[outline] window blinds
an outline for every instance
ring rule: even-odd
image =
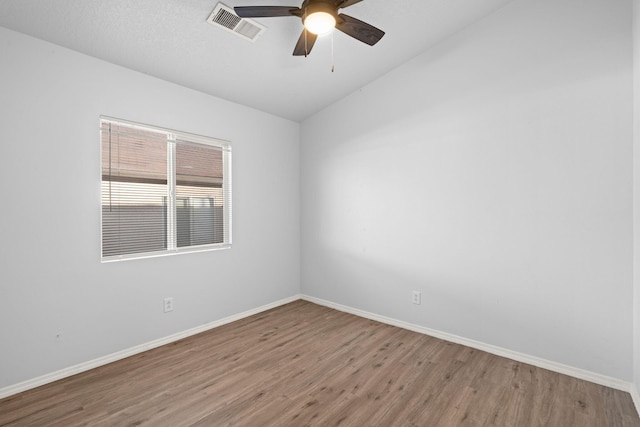
[[[177,247],[208,244],[222,243],[224,235],[223,220],[223,160],[222,151],[219,147],[207,146],[178,140],[175,147],[176,159],[176,219]]]
[[[102,256],[104,260],[163,254],[181,251],[230,245],[230,146],[225,142],[178,132],[152,128],[103,118],[101,122],[102,172],[101,202],[102,208]]]

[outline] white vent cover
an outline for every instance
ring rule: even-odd
[[[248,40],[253,41],[258,39],[266,29],[266,27],[250,19],[237,17],[233,9],[221,3],[218,3],[207,20],[208,23],[224,29],[240,36]]]

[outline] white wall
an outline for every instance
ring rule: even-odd
[[[157,339],[294,295],[299,293],[299,124],[186,89],[0,28],[0,127],[2,134],[0,173],[3,204],[0,225],[0,388]],[[100,264],[100,164],[98,121],[101,114],[229,140],[233,142],[233,249],[105,264]],[[175,312],[162,314],[162,298],[174,296]]]
[[[634,299],[634,375],[635,397],[640,399],[639,389],[640,391],[640,0],[633,0],[633,35],[634,69],[634,181]],[[640,404],[639,400],[636,405]]]
[[[517,0],[308,120],[301,127],[302,253],[302,292],[308,295],[626,381],[632,380],[632,73],[630,0]],[[422,290],[422,305],[411,305],[411,290]]]

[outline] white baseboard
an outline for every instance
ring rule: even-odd
[[[532,365],[630,393],[636,408],[640,414],[640,395],[636,387],[628,382],[544,359],[532,356],[440,331],[417,325],[306,295],[295,295],[290,297],[184,331],[162,338],[123,350],[86,362],[0,389],[0,399],[105,365],[179,340],[253,315],[300,299],[372,320],[431,336]]]
[[[640,397],[631,383],[617,379],[566,365],[506,349],[470,339],[406,322],[357,309],[303,294],[301,298],[307,301],[376,321],[438,338],[470,347],[493,354],[542,368],[588,381],[615,389],[631,393],[637,408],[640,408]],[[635,397],[632,390],[635,390]]]
[[[640,396],[639,392],[637,388],[634,384],[632,384],[630,394],[637,412],[640,414]]]
[[[120,351],[86,362],[16,384],[6,387],[0,389],[0,399],[31,389],[89,370],[147,351],[188,337],[259,313],[297,300],[301,299],[300,295],[295,295],[290,297],[212,322],[165,337]]]

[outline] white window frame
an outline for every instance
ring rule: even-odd
[[[103,244],[103,229],[102,198],[101,196],[100,221],[100,234],[101,262],[108,262],[165,256],[177,254],[208,251],[231,248],[232,242],[232,193],[231,154],[232,149],[230,141],[175,130],[106,116],[100,116],[100,133],[104,122],[128,126],[135,129],[167,134],[167,184],[168,189],[167,194],[167,249],[158,251],[105,256],[102,252]],[[198,144],[214,146],[221,149],[223,157],[223,242],[210,244],[177,247],[176,218],[176,140]],[[102,136],[98,137],[100,142],[100,169],[102,169]],[[102,186],[102,170],[100,170],[100,181]]]

